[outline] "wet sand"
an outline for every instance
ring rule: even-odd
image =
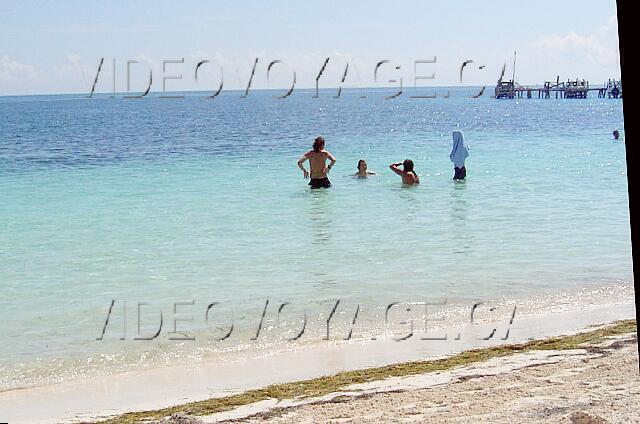
[[[631,333],[613,338],[601,344],[576,350],[535,352],[500,358],[450,371],[399,378],[351,386],[348,390],[330,394],[319,399],[306,400],[297,405],[295,400],[266,401],[231,412],[198,418],[199,422],[280,423],[425,423],[511,422],[526,423],[572,423],[587,424],[640,422],[640,377],[636,334]],[[176,416],[168,422],[180,422],[187,418]]]
[[[410,361],[441,358],[472,349],[526,342],[535,339],[574,333],[596,325],[635,317],[634,304],[623,303],[519,318],[511,325],[508,340],[498,336],[484,341],[481,337],[491,333],[493,323],[448,329],[451,334],[461,333],[466,336],[459,340],[452,337],[445,341],[427,342],[417,337],[401,342],[390,339],[362,342],[327,344],[265,356],[253,357],[241,362],[220,364],[188,364],[37,387],[0,392],[0,409],[3,415],[2,420],[14,423],[95,421],[131,411],[155,410],[202,400],[227,396],[270,385],[320,377],[346,371],[402,363]],[[352,415],[364,416],[368,414],[363,411]],[[391,417],[394,413],[390,412],[384,417]]]

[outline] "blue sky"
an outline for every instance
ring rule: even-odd
[[[254,59],[260,58],[253,86],[257,88],[279,88],[288,86],[295,70],[298,87],[312,87],[325,57],[332,57],[320,84],[321,88],[337,86],[346,62],[351,66],[345,86],[374,86],[402,76],[405,87],[414,85],[414,60],[438,58],[436,64],[419,67],[417,74],[436,74],[436,79],[420,85],[460,85],[459,68],[463,60],[472,59],[476,65],[486,65],[481,71],[475,64],[465,69],[464,85],[494,84],[504,63],[508,63],[507,74],[511,76],[513,52],[517,51],[516,79],[522,83],[540,83],[547,79],[584,77],[598,84],[610,77],[619,77],[616,13],[614,0],[510,2],[500,0],[476,1],[467,0],[427,1],[275,1],[119,1],[103,2],[81,1],[13,1],[0,4],[0,95],[19,94],[88,92],[101,57],[108,61],[97,86],[99,91],[111,91],[112,59],[116,59],[116,83],[118,92],[126,90],[126,60],[139,60],[140,64],[132,65],[132,90],[143,87],[149,68],[154,74],[153,92],[162,90],[162,61],[184,58],[184,65],[167,65],[168,74],[182,74],[183,79],[167,81],[167,89],[181,90],[206,89],[217,86],[222,68],[225,89],[242,88],[246,85]],[[208,58],[217,66],[204,66],[197,84],[193,76],[196,62]],[[391,61],[381,69],[379,81],[372,80],[375,64],[384,59]],[[285,62],[274,67],[267,81],[266,72],[268,63],[276,58]]]

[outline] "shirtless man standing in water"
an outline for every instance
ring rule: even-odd
[[[324,150],[325,140],[321,137],[317,137],[313,144],[313,150],[306,153],[298,160],[298,166],[303,171],[305,179],[309,177],[309,172],[304,168],[303,163],[307,160],[309,160],[310,166],[310,175],[311,179],[309,184],[312,189],[319,188],[329,188],[331,184],[327,176],[328,172],[332,168],[336,161],[335,157],[329,152]],[[327,167],[326,162],[327,158],[331,161]]]

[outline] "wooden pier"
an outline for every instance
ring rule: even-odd
[[[622,85],[620,80],[610,79],[600,87],[591,87],[588,80],[582,79],[569,80],[560,82],[559,75],[555,81],[546,81],[543,85],[529,86],[525,86],[518,84],[513,80],[505,81],[499,80],[495,88],[495,99],[502,99],[526,98],[530,99],[534,97],[541,98],[551,98],[552,96],[556,98],[579,99],[583,99],[587,98],[590,92],[596,92],[598,98],[622,98]]]

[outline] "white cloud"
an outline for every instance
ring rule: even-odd
[[[575,31],[560,32],[543,35],[531,41],[518,50],[518,61],[517,80],[522,83],[542,83],[541,76],[547,80],[554,80],[557,75],[562,79],[571,78],[585,78],[593,84],[597,84],[610,78],[620,78],[618,45],[617,20],[615,14],[603,19],[601,26],[594,27],[593,31],[588,33],[579,33]]]
[[[601,38],[594,35],[580,35],[574,32],[571,32],[563,35],[555,34],[547,36],[541,37],[532,42],[532,46],[542,54],[557,56],[561,56],[565,59],[571,61],[578,59],[582,56],[585,57],[594,64],[604,66],[610,66],[616,63],[616,50],[610,44],[606,45]]]
[[[50,74],[58,84],[62,83],[66,86],[71,86],[73,91],[85,91],[90,89],[98,67],[98,61],[88,64],[82,62],[82,57],[78,54],[67,54],[64,63],[52,66],[52,73]]]
[[[37,75],[36,69],[33,65],[20,63],[12,59],[6,55],[2,55],[0,58],[0,81],[4,81],[31,80],[35,79]]]
[[[611,15],[607,20],[605,24],[600,27],[599,32],[600,36],[606,37],[607,36],[613,35],[617,36],[617,19],[616,15]]]

